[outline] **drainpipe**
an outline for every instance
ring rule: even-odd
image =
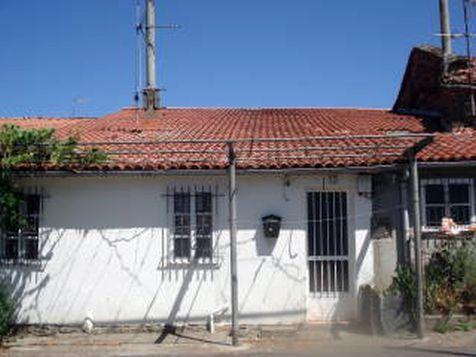
[[[408,248],[408,242],[410,242],[410,232],[409,209],[407,196],[408,194],[408,184],[407,186],[408,171],[405,170],[403,179],[400,184],[401,205],[402,211],[401,210],[402,216],[402,235],[403,241],[401,245],[402,256],[401,257],[404,264],[410,263],[410,256]]]

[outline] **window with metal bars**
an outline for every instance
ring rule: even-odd
[[[309,287],[311,293],[326,293],[349,292],[349,251],[347,205],[347,192],[309,192],[307,196],[308,210],[308,249]]]
[[[424,227],[440,227],[443,217],[452,218],[456,224],[463,225],[468,225],[476,222],[475,211],[474,184],[472,179],[432,179],[422,181],[422,202],[423,206],[422,217]]]
[[[2,259],[13,262],[38,260],[39,255],[39,226],[41,203],[41,196],[37,194],[25,194],[19,209],[21,214],[25,221],[20,227],[10,226],[4,227],[2,231]]]
[[[190,260],[192,257],[196,259],[211,259],[213,255],[213,207],[212,193],[205,191],[198,191],[194,193],[181,191],[173,193],[173,200],[174,206],[173,211],[174,217],[173,240],[173,259]]]

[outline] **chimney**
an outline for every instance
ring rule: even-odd
[[[146,0],[146,32],[145,36],[146,40],[146,87],[143,92],[143,100],[144,108],[148,111],[156,109],[160,107],[160,92],[156,84],[156,23],[155,0]]]
[[[449,5],[448,0],[439,0],[440,16],[441,35],[442,41],[442,45],[443,55],[446,60],[452,53],[452,41],[450,25],[450,16]]]

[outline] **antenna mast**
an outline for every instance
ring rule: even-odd
[[[143,92],[143,96],[144,106],[146,110],[153,110],[160,107],[160,92],[156,84],[156,25],[155,0],[146,0],[146,23],[145,30],[146,52],[146,87]]]
[[[447,75],[450,58],[452,55],[452,40],[458,38],[464,38],[466,46],[467,76],[467,83],[463,85],[465,90],[469,90],[468,113],[472,118],[476,117],[476,104],[475,91],[473,83],[474,78],[473,74],[474,64],[472,53],[472,46],[471,41],[476,35],[471,31],[472,9],[471,7],[476,4],[476,0],[462,0],[464,21],[464,33],[451,33],[450,24],[449,0],[439,0],[441,33],[437,34],[442,37],[443,66],[443,77]]]
[[[452,53],[452,36],[450,26],[449,4],[447,0],[439,0],[440,14],[440,21],[442,41],[443,56],[446,60]]]
[[[156,33],[157,29],[181,29],[179,25],[172,24],[166,25],[156,25],[156,11],[155,0],[146,0],[145,13],[145,26],[139,18],[140,6],[137,6],[137,13],[138,22],[136,26],[136,31],[143,39],[145,43],[146,61],[146,86],[143,91],[143,107],[148,111],[157,109],[161,107],[160,95],[161,89],[157,88],[156,73]],[[138,102],[140,93],[136,92],[135,97],[135,101]],[[138,45],[139,51],[141,46]],[[139,67],[139,73],[140,71],[140,64]],[[138,85],[139,81],[135,84]],[[140,77],[141,73],[138,74]],[[140,61],[140,56],[138,56]]]

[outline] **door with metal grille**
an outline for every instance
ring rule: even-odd
[[[351,263],[349,251],[348,212],[347,192],[308,192],[307,196],[308,214],[308,255],[309,289],[308,319],[333,320],[348,319],[348,314],[351,267]]]

